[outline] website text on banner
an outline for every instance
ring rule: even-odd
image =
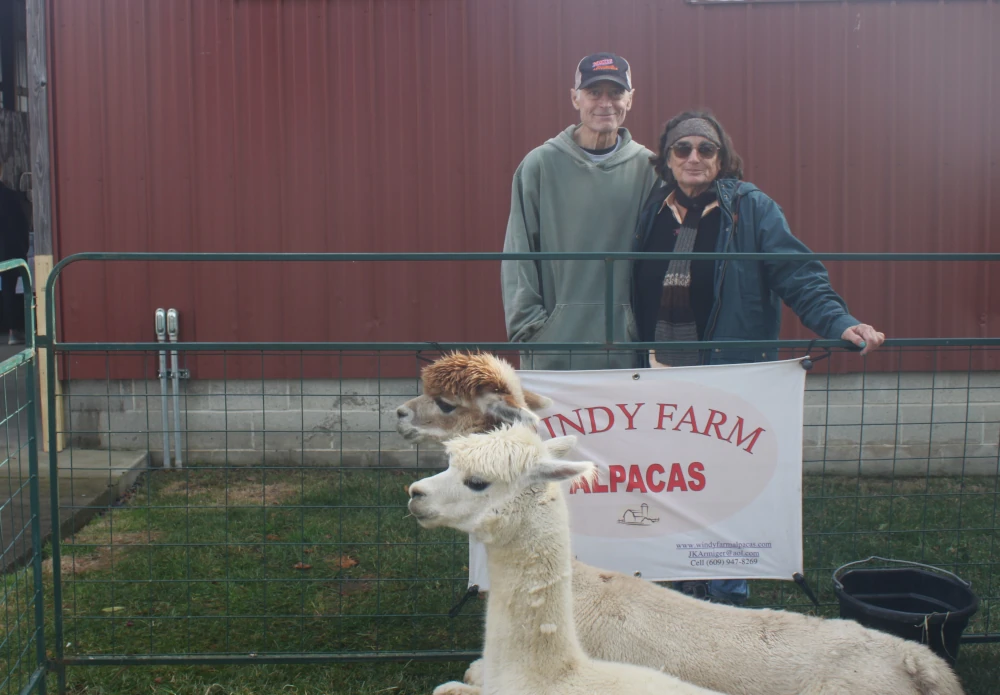
[[[570,371],[520,371],[524,387],[552,399],[553,405],[540,413],[539,431],[544,438],[573,434],[579,439],[572,458],[592,460],[599,468],[597,482],[566,484],[574,556],[580,561],[602,568],[641,576],[652,581],[733,578],[790,580],[803,570],[802,519],[802,442],[805,371],[799,359],[769,363],[630,370]],[[485,553],[481,545],[470,538],[470,584],[489,589]]]

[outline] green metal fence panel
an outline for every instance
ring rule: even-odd
[[[25,345],[9,349],[10,354],[0,362],[0,498],[0,549],[2,553],[2,593],[3,621],[0,625],[0,693],[44,693],[47,662],[44,634],[43,570],[41,545],[43,536],[41,498],[42,481],[38,471],[35,399],[36,390],[32,284],[27,264],[19,259],[0,263],[0,273],[8,273],[2,282],[9,282],[18,274],[22,282],[25,314]]]
[[[58,356],[64,364],[62,393],[48,383],[50,423],[62,408],[68,445],[57,464],[55,428],[50,428],[52,474],[68,495],[52,509],[58,523],[71,524],[72,534],[53,542],[54,660],[60,670],[79,665],[317,662],[472,658],[480,648],[483,602],[470,599],[456,611],[467,591],[467,538],[447,530],[425,531],[406,517],[406,485],[444,462],[439,447],[412,448],[395,433],[395,408],[419,392],[419,369],[446,350],[479,348],[511,354],[510,343],[175,343],[182,362],[211,363],[223,379],[185,380],[179,398],[182,464],[164,456],[164,410],[173,408],[160,384],[159,343],[63,343],[50,322],[47,341],[50,374]],[[880,350],[878,370],[836,341],[728,342],[727,346],[780,347],[782,358],[810,354],[816,359],[806,385],[804,507],[806,579],[820,601],[817,608],[794,583],[752,582],[752,604],[837,615],[831,573],[845,563],[876,555],[931,564],[970,580],[983,602],[964,636],[967,642],[1000,640],[1000,530],[997,511],[1000,494],[1000,370],[1000,339],[892,340]],[[60,269],[74,260],[246,260],[247,254],[90,254],[63,261],[49,280],[50,298]],[[533,348],[607,353],[649,347],[633,343],[589,345],[549,343]],[[358,254],[288,255],[251,260],[354,260]],[[392,254],[399,261],[451,258],[444,254]],[[269,379],[269,375],[292,364],[298,376]],[[369,377],[350,377],[361,362],[373,371]],[[73,378],[85,364],[88,379]]]

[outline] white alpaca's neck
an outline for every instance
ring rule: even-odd
[[[550,484],[544,494],[525,498],[525,504],[502,521],[505,527],[486,542],[490,582],[484,651],[487,671],[494,665],[504,669],[523,668],[530,674],[551,674],[572,666],[585,658],[576,636],[572,613],[570,540],[566,505],[558,486]]]

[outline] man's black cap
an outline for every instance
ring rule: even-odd
[[[600,81],[611,81],[622,86],[628,91],[632,91],[631,75],[629,63],[623,58],[611,53],[596,53],[583,58],[578,65],[575,80],[575,89],[582,89]]]

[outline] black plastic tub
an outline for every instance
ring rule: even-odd
[[[834,589],[839,602],[841,617],[854,620],[865,626],[928,645],[933,651],[953,665],[957,659],[962,633],[979,607],[979,597],[972,591],[970,583],[947,571],[921,564],[874,557],[867,560],[849,563],[837,569],[833,575]],[[876,559],[906,567],[851,569],[838,576],[847,567]]]

